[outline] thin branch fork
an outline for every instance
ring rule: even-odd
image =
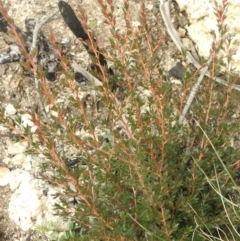
[[[56,9],[54,12],[45,19],[41,21],[36,22],[33,33],[33,37],[32,44],[30,50],[30,55],[36,49],[37,41],[38,34],[42,26],[48,21],[57,13],[59,12],[59,9]],[[39,90],[39,81],[37,78],[37,73],[38,72],[34,71],[34,79],[35,87],[37,91],[37,97],[42,114],[47,122],[48,123],[50,123],[50,121],[45,110],[41,97],[41,96],[38,90]],[[34,64],[35,66],[36,64],[36,57],[33,58]],[[37,56],[37,52],[36,55],[34,56]]]

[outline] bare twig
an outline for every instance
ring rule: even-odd
[[[193,87],[191,91],[187,101],[182,112],[182,113],[179,118],[179,124],[183,124],[184,119],[188,111],[195,96],[206,73],[208,69],[208,66],[205,66],[201,71],[201,75],[199,77],[197,81]]]
[[[36,22],[34,29],[33,35],[33,39],[31,47],[31,53],[36,47],[38,33],[43,25],[52,18],[55,14],[59,12],[59,9],[56,9],[55,11],[46,18],[44,20]]]
[[[59,12],[59,9],[56,9],[53,13],[43,20],[39,22],[36,22],[33,33],[33,38],[31,47],[30,52],[30,54],[36,49],[37,41],[38,34],[42,26],[54,16],[55,14]],[[41,96],[38,90],[39,90],[39,81],[36,76],[37,73],[35,71],[34,75],[34,79],[35,87],[37,91],[37,97],[40,108],[40,110],[42,114],[47,122],[48,123],[49,123],[49,119],[46,112],[42,101]],[[36,64],[36,59],[37,53],[34,58],[34,64]]]

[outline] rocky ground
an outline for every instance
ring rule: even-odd
[[[7,129],[0,125],[0,205],[0,241],[18,241],[22,240],[33,241],[37,240],[42,241],[51,239],[35,230],[36,224],[44,226],[50,226],[46,221],[57,222],[61,224],[60,220],[53,216],[52,209],[54,201],[52,195],[56,190],[51,187],[48,183],[40,179],[38,165],[44,158],[40,156],[34,157],[24,154],[27,144],[23,142],[19,143],[14,143],[14,135]],[[0,66],[0,106],[6,108],[6,116],[11,119],[15,119],[17,115],[21,115],[21,124],[27,123],[31,125],[28,115],[20,113],[20,110],[33,110],[37,109],[36,92],[33,82],[33,76],[23,70],[19,63],[15,63],[5,64]],[[24,30],[24,22],[26,18],[42,19],[54,11],[57,7],[58,0],[54,0],[47,2],[40,0],[34,0],[30,1],[24,0],[20,1],[16,0],[3,0],[3,4],[7,9],[10,16],[14,19],[17,26]],[[74,60],[86,68],[89,63],[89,56],[81,44],[68,29],[61,18],[60,14],[56,14],[51,21],[46,24],[43,28],[44,34],[48,37],[50,28],[58,42],[64,42],[68,48],[67,57],[70,61]],[[159,5],[158,0],[146,0],[145,3],[148,13],[147,18],[152,30],[154,36],[164,35],[165,43],[162,49],[163,68],[167,71],[181,59],[180,54],[168,35],[164,26],[159,10]],[[83,0],[81,1],[73,0],[69,2],[76,12],[78,4],[81,4],[88,18],[89,23],[96,36],[99,45],[108,48],[109,44],[109,30],[104,21],[100,8],[96,0]],[[189,24],[186,12],[184,10],[180,11],[178,4],[172,0],[172,20],[182,40],[189,49],[193,43],[187,35],[187,28]],[[67,98],[68,93],[64,92],[61,80],[64,78],[61,69],[59,69],[56,81],[47,83],[49,87],[55,90],[58,94],[58,98]],[[134,23],[138,25],[140,6],[139,1],[129,0],[131,14]],[[124,26],[122,16],[122,0],[115,0],[114,2],[116,9],[116,17],[120,31]],[[5,51],[9,46],[4,37],[0,32],[0,52]],[[62,229],[58,227],[59,233]]]

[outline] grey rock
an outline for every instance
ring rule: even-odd
[[[180,80],[182,80],[184,76],[185,70],[183,65],[179,62],[177,62],[177,64],[169,70],[169,74],[170,74],[174,77]]]

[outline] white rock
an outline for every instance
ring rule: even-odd
[[[16,169],[12,171],[11,170],[10,177],[9,186],[11,191],[14,192],[19,186],[22,181],[23,180],[27,178],[28,177],[29,177],[29,181],[31,180],[30,177],[32,177],[28,175],[28,173],[20,169]]]
[[[11,158],[7,157],[8,158],[5,158],[1,161],[4,163],[5,163],[8,167],[10,162],[11,164]]]
[[[210,55],[210,50],[213,39],[210,33],[211,30],[215,31],[218,35],[217,20],[214,14],[213,1],[211,0],[198,0],[194,1],[190,0],[177,0],[178,5],[182,11],[184,10],[187,12],[190,25],[187,27],[188,33],[191,38],[195,43],[199,53],[199,55],[208,58]],[[235,37],[233,39],[233,43],[231,47],[235,54],[233,58],[232,64],[236,71],[240,71],[240,64],[239,66],[240,58],[240,44],[239,46],[240,38],[240,25],[239,19],[240,7],[239,0],[232,0],[227,2],[229,2],[229,6],[227,12],[227,17],[225,23],[228,28],[228,34],[235,34]],[[217,0],[218,3],[221,4],[222,0]]]
[[[141,27],[141,23],[138,21],[132,21],[132,26],[135,28],[139,27],[140,25]]]
[[[13,171],[12,170],[10,178],[11,180],[9,184],[12,191],[14,191],[10,199],[9,206],[9,216],[22,230],[26,231],[30,229],[35,225],[43,225],[47,222],[51,222],[56,223],[60,230],[66,230],[65,222],[59,217],[53,215],[54,211],[54,205],[58,199],[54,199],[53,194],[57,194],[56,193],[58,189],[51,186],[43,180],[34,178],[33,176],[26,171],[19,169],[17,169]],[[44,190],[46,194],[43,196]]]
[[[36,167],[39,163],[36,163],[32,160],[35,160],[30,156],[28,154],[24,160],[23,164],[22,165],[22,169],[26,171],[30,171],[29,172]],[[35,166],[32,165],[36,164],[35,165]]]
[[[178,33],[180,37],[184,37],[186,33],[186,30],[182,28],[179,28],[178,31]]]
[[[8,154],[14,155],[18,154],[23,153],[25,152],[28,144],[25,140],[24,142],[10,143],[9,142],[7,153],[8,151]]]
[[[58,199],[54,199],[54,195],[56,194],[57,189],[55,189],[47,185],[46,186],[48,189],[48,194],[45,200],[43,212],[39,215],[37,217],[35,226],[36,225],[44,225],[50,222],[53,224],[57,225],[59,231],[60,230],[65,230],[67,229],[66,222],[63,221],[59,216],[53,215],[54,211],[54,206],[57,201],[58,203]],[[56,229],[56,226],[55,227]]]
[[[31,115],[30,115],[26,113],[21,115],[21,119],[23,127],[26,127],[24,128],[29,127],[30,127],[34,126],[34,122],[33,124],[32,119]]]
[[[45,108],[46,113],[50,113],[49,112],[52,107],[52,105],[46,105]]]
[[[15,166],[17,165],[21,165],[24,161],[26,157],[23,153],[22,153],[15,155],[11,160],[10,162]]]
[[[58,112],[56,111],[51,110],[50,112],[52,116],[57,117],[58,117]]]
[[[8,168],[4,167],[0,167],[0,186],[5,186],[9,183],[10,171]]]
[[[24,114],[21,116],[22,126],[26,128],[26,127],[30,127],[30,131],[33,133],[37,130],[37,126],[32,122],[32,118],[31,115],[30,115],[26,113],[27,114]]]
[[[191,50],[193,46],[193,42],[188,38],[183,38],[181,39],[184,46],[186,48],[189,50]]]
[[[17,111],[12,104],[7,104],[7,106],[5,108],[5,114],[6,116],[10,116],[16,114]]]
[[[173,79],[172,81],[171,79],[171,83],[175,85],[182,85],[182,81],[181,81],[177,79]]]
[[[12,195],[10,199],[9,208],[9,216],[15,223],[19,225],[21,229],[25,231],[30,229],[34,224],[34,221],[39,213],[42,211],[43,207],[37,187],[35,187],[36,182],[30,174],[24,171],[21,174],[22,179],[19,186]]]

